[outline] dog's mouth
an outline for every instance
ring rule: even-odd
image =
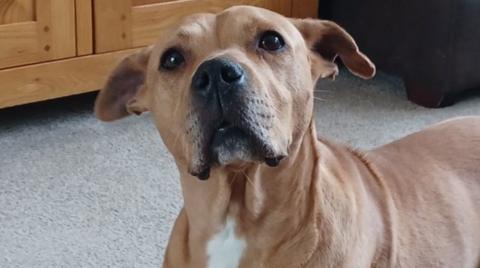
[[[214,132],[211,140],[210,149],[211,158],[215,162],[223,166],[235,163],[236,162],[242,162],[258,160],[260,152],[256,150],[254,137],[253,137],[240,128],[225,120],[219,124],[219,125]]]
[[[227,120],[223,120],[214,127],[209,143],[206,147],[204,159],[208,159],[208,163],[204,163],[204,167],[197,173],[191,173],[202,180],[208,179],[210,175],[210,169],[214,166],[224,166],[234,168],[240,168],[249,163],[261,163],[263,162],[269,166],[274,167],[278,165],[284,156],[277,156],[274,151],[270,141],[262,130],[239,126]]]

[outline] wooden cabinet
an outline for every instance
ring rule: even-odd
[[[76,55],[75,34],[75,15],[74,0],[0,0],[0,68],[9,67],[58,59],[72,57]]]
[[[189,14],[200,12],[217,12],[234,5],[252,5],[264,7],[288,16],[299,17],[316,17],[318,0],[179,0],[175,1],[161,0],[0,0],[0,108],[98,90],[104,82],[109,72],[119,59],[132,52],[137,48],[152,44],[171,23]]]

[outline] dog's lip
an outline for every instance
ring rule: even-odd
[[[222,136],[234,133],[238,135],[238,136],[242,136],[248,139],[252,139],[252,136],[250,135],[240,127],[237,126],[233,124],[226,120],[222,120],[214,130],[210,139],[209,147],[210,149],[217,144],[222,142],[223,138]]]
[[[213,132],[211,140],[209,145],[210,149],[220,140],[217,140],[218,136],[224,135],[228,133],[236,135],[249,140],[251,144],[252,148],[258,156],[258,161],[265,162],[268,166],[272,167],[276,167],[279,163],[284,157],[279,155],[274,154],[267,142],[256,136],[255,132],[254,132],[231,123],[230,121],[223,119],[218,125]]]
[[[271,167],[275,167],[279,165],[281,160],[286,156],[275,154],[273,148],[270,143],[254,132],[247,127],[242,127],[225,119],[217,121],[220,123],[214,124],[208,144],[205,148],[204,154],[207,161],[203,163],[202,167],[198,167],[195,172],[190,173],[201,180],[207,180],[210,175],[210,169],[214,166],[220,164],[216,158],[213,150],[215,146],[221,144],[226,137],[231,139],[231,135],[247,139],[251,144],[251,148],[256,156],[255,159],[250,159],[254,162],[264,163]]]

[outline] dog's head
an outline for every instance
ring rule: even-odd
[[[175,158],[177,164],[186,168],[193,175],[203,179],[208,178],[211,167],[219,166],[238,169],[249,165],[265,163],[270,166],[276,166],[299,141],[311,122],[313,108],[313,87],[318,78],[333,77],[339,72],[334,60],[338,55],[349,70],[362,77],[369,78],[375,74],[375,67],[358,49],[352,37],[333,22],[312,19],[304,20],[289,19],[268,10],[252,7],[240,6],[228,9],[218,14],[200,14],[189,17],[166,32],[155,45],[142,50],[124,59],[113,72],[97,99],[95,109],[97,116],[104,121],[116,120],[132,113],[139,114],[146,111],[151,112],[164,142]]]

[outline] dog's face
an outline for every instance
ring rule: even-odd
[[[151,112],[164,142],[176,159],[177,164],[188,169],[191,174],[202,179],[207,179],[211,168],[219,166],[235,169],[243,168],[249,165],[265,163],[270,166],[276,166],[299,141],[311,122],[312,116],[314,82],[320,77],[334,77],[338,71],[333,61],[337,54],[352,72],[366,78],[373,77],[375,70],[373,64],[359,51],[353,40],[343,29],[331,22],[316,20],[293,20],[264,9],[242,6],[228,9],[218,14],[200,14],[189,17],[165,33],[156,44],[124,59],[114,71],[95,103],[98,118],[108,121],[117,119],[132,113]]]

